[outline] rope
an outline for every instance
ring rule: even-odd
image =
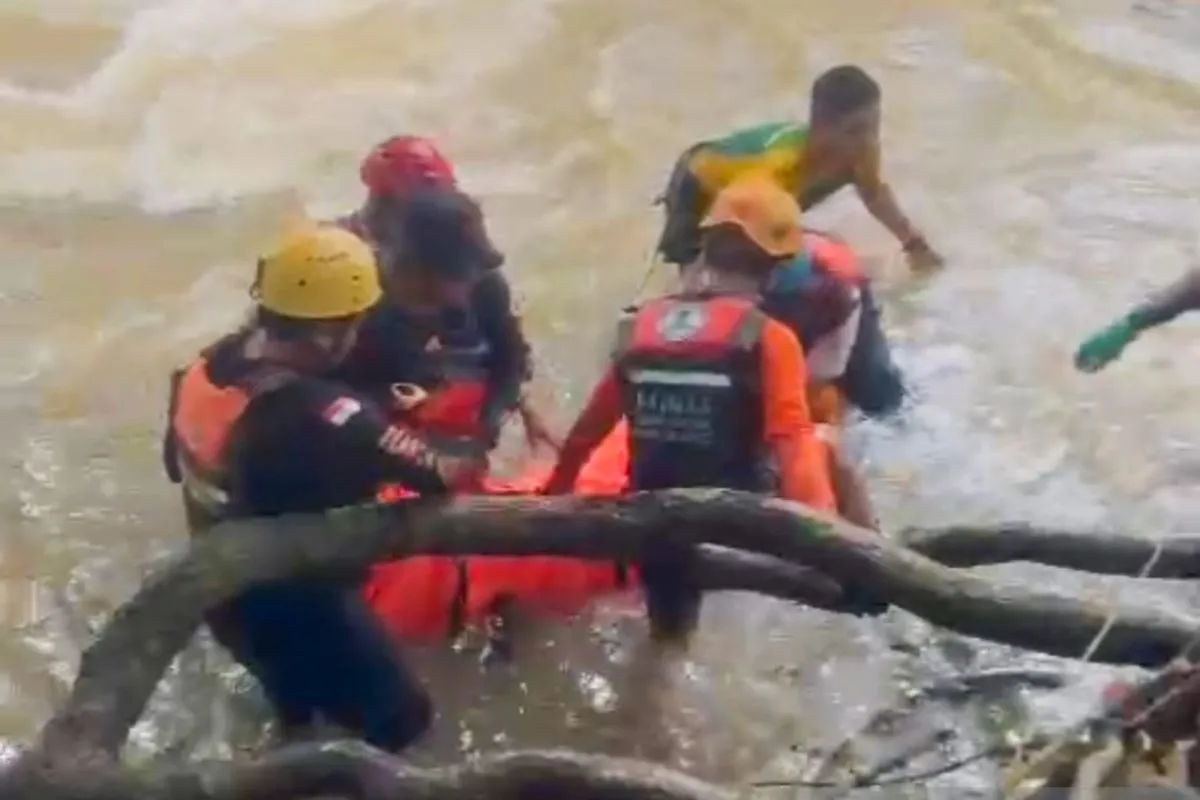
[[[1093,718],[1088,718],[1069,728],[1039,752],[1036,756],[1021,764],[1004,781],[1004,798],[1010,797],[1013,791],[1036,771],[1047,765],[1070,743],[1071,739],[1093,722]],[[1108,635],[1119,617],[1119,610],[1114,602],[1104,622],[1083,653],[1080,660],[1088,664]],[[1161,557],[1164,546],[1163,538],[1159,537],[1151,554],[1137,575],[1138,579],[1147,577]],[[1190,649],[1191,642],[1183,651]],[[1200,640],[1200,633],[1195,639]]]
[[[1010,746],[1002,744],[983,749],[966,756],[928,770],[880,779],[863,776],[853,777],[850,782],[826,780],[763,780],[750,783],[750,788],[870,788],[922,782],[952,772],[988,758],[998,757],[1010,751]],[[1068,744],[1073,736],[1092,722],[1095,717],[1089,717],[1071,728],[1050,743],[1006,781],[1006,796],[1036,769],[1046,764]],[[1103,624],[1086,648],[1080,659],[1084,663],[1090,662],[1120,617],[1115,601]],[[1152,703],[1129,723],[1128,727],[1135,728],[1146,721],[1153,712],[1175,697],[1183,690],[1183,686],[1177,686]],[[1140,579],[1148,576],[1160,559],[1164,549],[1164,542],[1160,537],[1146,562],[1135,577]],[[1200,643],[1200,632],[1186,643],[1180,654],[1186,653]]]
[[[632,301],[633,305],[637,303],[641,300],[642,296],[657,268],[662,262],[659,254],[656,250],[650,258],[647,266],[638,285]]]
[[[1089,662],[1112,629],[1119,617],[1119,612],[1114,601],[1106,620],[1081,657],[1083,663]],[[1153,551],[1135,578],[1140,579],[1146,578],[1157,564],[1160,559],[1164,549],[1164,542],[1161,535],[1156,543]]]

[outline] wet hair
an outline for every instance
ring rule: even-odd
[[[881,90],[877,82],[858,66],[846,64],[833,67],[817,77],[812,86],[810,104],[810,122],[819,123],[834,120],[881,101]]]
[[[403,232],[405,200],[393,195],[372,195],[368,199],[362,219],[370,236],[383,245],[400,241]]]
[[[482,211],[477,202],[463,191],[442,188],[420,191],[411,197],[406,207],[404,221],[405,254],[414,262],[442,277],[459,278],[499,267],[504,258],[494,247],[486,231]]]
[[[749,238],[739,226],[730,223],[715,226],[702,232],[701,246],[704,263],[715,270],[763,280],[782,260],[766,252]]]
[[[466,277],[500,267],[505,258],[493,245],[487,233],[480,207],[474,199],[462,191],[443,187],[421,188],[403,199],[383,198],[373,202],[368,211],[369,225],[380,246],[381,257],[385,270],[417,267],[436,277],[453,279]]]

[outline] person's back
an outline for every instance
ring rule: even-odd
[[[614,357],[617,378],[626,389],[625,409],[630,431],[630,485],[640,490],[706,486],[716,486],[761,492],[774,492],[775,480],[765,467],[762,441],[764,426],[759,351],[764,328],[771,320],[755,307],[753,299],[726,294],[697,292],[662,298],[641,306],[624,321]]]
[[[380,464],[387,456],[374,457],[380,428],[388,424],[369,398],[341,384],[315,376],[301,374],[290,376],[284,385],[251,401],[241,418],[236,450],[231,454],[230,489],[240,500],[240,513],[251,516],[314,512],[373,501],[380,476]],[[217,387],[235,386],[244,381],[257,366],[243,357],[240,351],[241,342],[236,340],[211,353],[207,362],[208,379]],[[407,481],[419,492],[443,490],[442,482],[416,469]]]
[[[684,292],[632,309],[622,321],[611,365],[566,439],[546,491],[567,491],[590,453],[623,415],[629,419],[631,490],[703,485],[771,492],[830,511],[836,508],[826,463],[804,398],[807,373],[803,351],[794,333],[756,308],[759,294],[774,269],[795,257],[802,245],[799,208],[794,199],[767,181],[738,181],[723,192],[704,223],[704,259],[689,273]]]

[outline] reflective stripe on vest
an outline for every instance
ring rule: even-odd
[[[655,383],[669,385],[681,385],[719,387],[731,387],[733,382],[729,375],[717,373],[693,371],[674,371],[643,369],[637,369],[630,372],[626,379],[635,384]]]

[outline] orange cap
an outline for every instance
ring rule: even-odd
[[[713,202],[707,216],[699,226],[704,229],[726,224],[736,225],[752,241],[771,256],[784,257],[798,255],[803,249],[802,212],[796,198],[772,181],[764,178],[754,177],[736,181],[719,192]]]

